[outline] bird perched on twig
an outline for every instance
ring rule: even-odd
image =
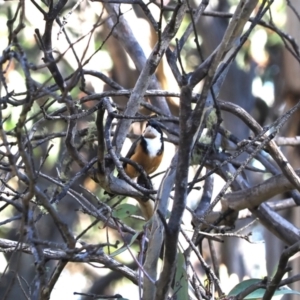
[[[147,175],[148,175],[156,171],[162,161],[164,150],[163,133],[159,125],[156,121],[151,119],[149,120],[143,133],[132,145],[127,154],[126,157],[141,166],[145,171]],[[149,220],[153,214],[154,205],[153,201],[135,198],[139,201],[144,217]],[[138,183],[141,185],[144,181],[138,169],[128,163],[124,163],[123,166],[125,172],[130,178],[134,178],[138,177]]]
[[[145,171],[148,175],[154,172],[159,166],[161,162],[163,155],[164,150],[163,135],[162,131],[160,127],[157,122],[153,120],[149,120],[147,124],[146,128],[143,133],[132,145],[126,156],[129,159],[137,163],[142,166]],[[124,162],[123,167],[126,173],[130,178],[134,178],[139,176],[138,170],[133,166]]]

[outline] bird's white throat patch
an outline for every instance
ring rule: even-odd
[[[161,133],[157,131],[154,127],[150,126],[147,126],[143,134],[145,140],[147,144],[147,149],[150,157],[155,157],[157,154],[161,149],[162,144],[161,137]]]
[[[157,154],[161,149],[162,144],[160,136],[158,136],[154,138],[144,138],[147,144],[147,149],[150,157],[155,157]]]

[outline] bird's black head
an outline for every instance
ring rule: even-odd
[[[162,136],[163,133],[160,126],[158,122],[153,119],[150,119],[147,123],[146,127],[150,126],[157,130]]]

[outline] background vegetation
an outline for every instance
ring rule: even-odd
[[[298,208],[300,204],[299,135],[300,56],[299,43],[300,4],[296,1],[247,0],[235,1],[182,0],[174,1],[109,0],[87,1],[20,0],[0,2],[0,226],[0,299],[207,299],[225,297],[256,299],[271,299],[273,295],[298,294],[300,273],[297,255],[300,248]],[[132,141],[140,135],[146,121],[154,117],[164,130],[165,150],[163,162],[152,179],[153,187],[144,188],[124,175],[122,180],[115,175],[123,173],[122,161]],[[135,197],[155,201],[156,210],[150,221],[144,221]]]

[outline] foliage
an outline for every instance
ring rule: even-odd
[[[300,294],[282,286],[299,280],[299,274],[283,280],[289,259],[300,250],[300,232],[293,222],[279,215],[278,211],[300,205],[300,173],[289,162],[278,146],[299,145],[299,138],[278,137],[283,127],[299,108],[299,101],[283,114],[272,120],[260,109],[260,119],[271,122],[266,127],[252,116],[255,104],[250,87],[254,81],[253,45],[248,44],[263,31],[267,36],[260,50],[264,55],[255,62],[266,71],[260,82],[271,82],[273,73],[267,67],[267,47],[282,45],[300,62],[297,42],[274,23],[272,15],[278,13],[278,2],[253,0],[239,1],[221,1],[215,7],[207,1],[115,1],[20,0],[1,3],[0,20],[0,43],[2,53],[0,57],[0,132],[1,226],[0,251],[5,254],[6,267],[3,271],[0,291],[1,299],[21,297],[35,299],[64,298],[55,296],[55,289],[63,279],[64,272],[81,274],[80,281],[89,280],[98,288],[97,292],[72,284],[72,293],[88,298],[134,299],[131,293],[121,295],[108,287],[115,280],[126,277],[141,299],[202,299],[228,297],[232,299],[271,299],[273,295]],[[226,297],[219,274],[219,258],[214,254],[220,238],[237,238],[252,242],[251,233],[241,234],[233,228],[242,218],[238,213],[248,209],[248,217],[256,220],[287,245],[280,258],[275,275],[271,279],[243,281]],[[157,120],[164,132],[165,152],[160,176],[152,176],[154,187],[129,178],[123,170],[125,146],[129,139],[136,139],[142,129],[135,125],[153,118]],[[155,201],[155,211],[149,221],[140,216],[137,200],[141,205]],[[288,191],[292,199],[284,199],[274,204],[270,199]],[[236,101],[224,92],[228,86]],[[236,81],[227,83],[233,73]],[[104,269],[106,273],[94,275]]]
[[[263,298],[263,297],[265,293],[265,289],[258,287],[262,284],[263,280],[259,279],[250,279],[244,281],[240,283],[236,286],[228,293],[228,297],[237,296],[241,297],[243,299],[256,299]],[[293,294],[299,295],[300,293],[296,291],[290,289],[286,287],[277,288],[273,295],[275,296]],[[246,291],[246,290],[251,288],[254,291],[245,296],[240,295]]]

